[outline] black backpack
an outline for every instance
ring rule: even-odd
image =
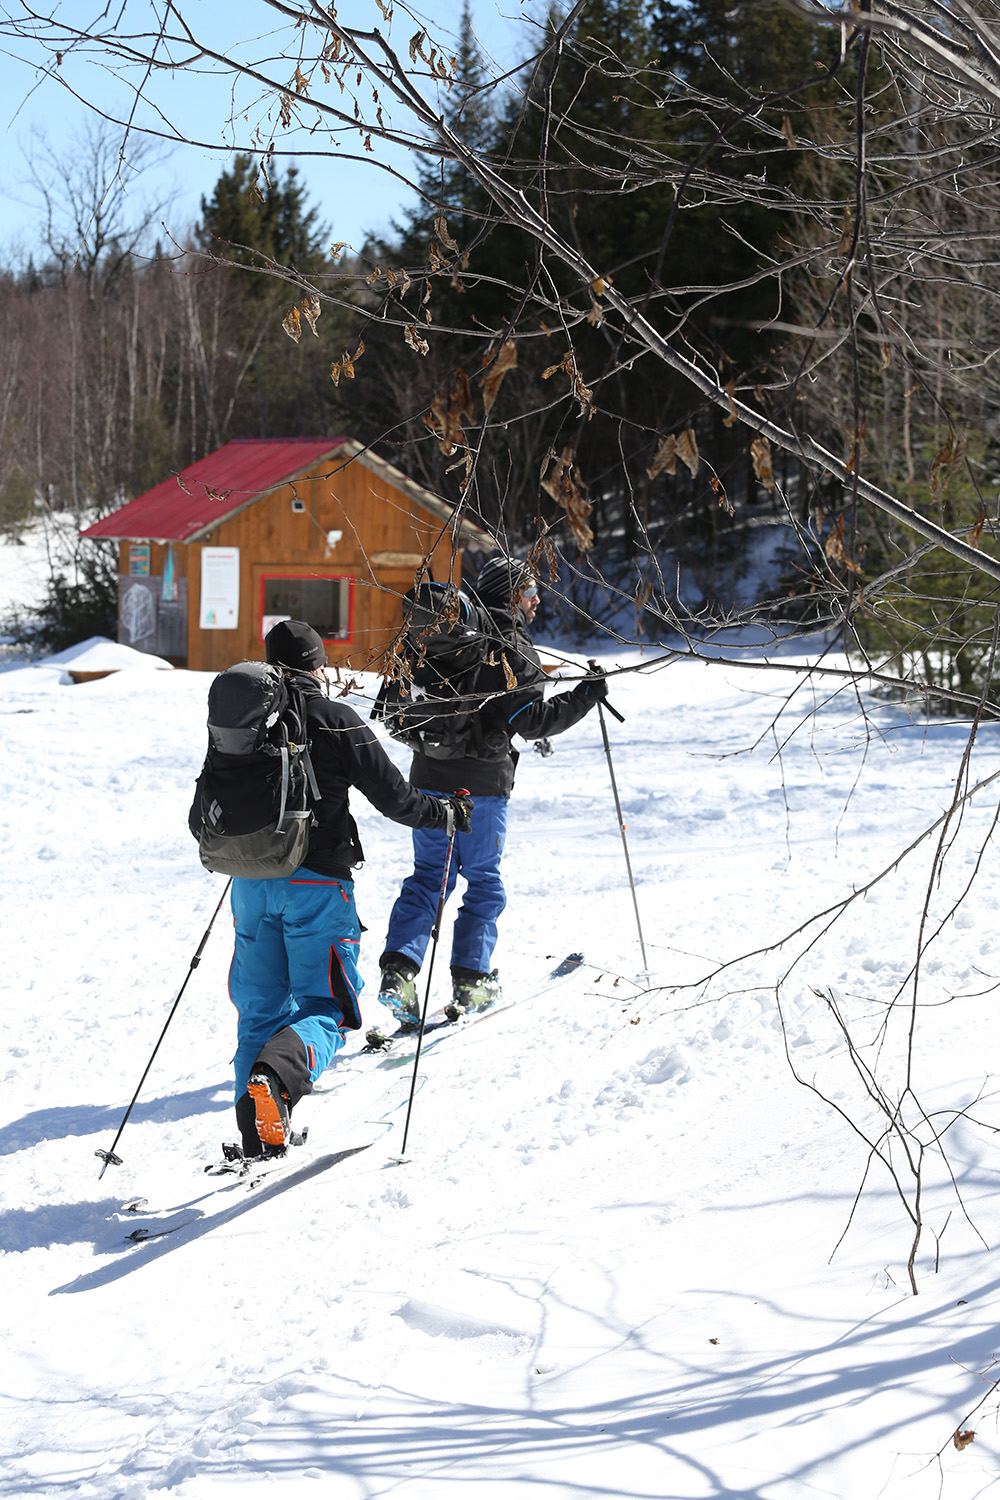
[[[276,665],[244,661],[217,675],[210,688],[208,698],[209,749],[196,789],[188,826],[198,840],[201,863],[210,871],[250,879],[280,878],[292,873],[305,861],[313,818],[312,806],[320,797],[309,755],[304,696]]]
[[[505,645],[487,609],[470,592],[449,584],[424,582],[404,595],[404,632],[398,649],[399,669],[384,680],[370,717],[383,723],[392,737],[433,759],[471,758],[498,760],[509,754],[509,737],[502,726],[499,699],[507,683],[502,664]],[[498,712],[492,715],[488,705],[497,698]]]

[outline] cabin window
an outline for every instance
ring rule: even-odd
[[[303,620],[310,624],[325,641],[349,640],[351,632],[351,580],[343,577],[322,577],[311,573],[299,575],[286,574],[266,576],[261,579],[261,639],[278,620],[293,618]]]

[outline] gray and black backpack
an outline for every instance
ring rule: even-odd
[[[251,879],[282,878],[294,872],[305,860],[314,819],[312,808],[320,797],[309,755],[305,699],[278,666],[259,662],[242,662],[217,675],[208,694],[208,752],[197,785],[188,825],[198,841],[201,863],[213,872]]]

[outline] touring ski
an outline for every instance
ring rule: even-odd
[[[137,1245],[195,1226],[205,1230],[225,1221],[256,1203],[267,1201],[279,1192],[292,1188],[370,1148],[394,1127],[396,1114],[407,1101],[403,1100],[395,1103],[365,1128],[364,1124],[347,1127],[356,1137],[368,1134],[368,1139],[342,1150],[315,1156],[305,1146],[293,1147],[282,1156],[245,1159],[239,1147],[223,1148],[223,1159],[204,1168],[204,1173],[223,1178],[220,1182],[176,1209],[149,1213],[146,1199],[136,1199],[123,1209],[121,1220],[147,1214],[146,1220],[124,1236],[125,1243]],[[231,1198],[235,1193],[236,1203],[213,1212],[214,1200],[223,1195]]]
[[[509,1010],[519,1003],[524,1004],[541,997],[572,976],[584,962],[584,956],[579,951],[566,956],[546,977],[542,984],[535,990],[519,999],[507,1000],[498,1005],[466,1016],[456,1022],[448,1022],[425,1028],[422,1054],[452,1036],[465,1032],[471,1027],[487,1021]],[[385,1069],[394,1069],[413,1061],[416,1054],[414,1050],[399,1051],[394,1049],[378,1066]],[[403,1032],[403,1038],[409,1037],[415,1041],[415,1033]],[[435,1033],[428,1041],[427,1034],[432,1028]],[[397,1038],[391,1037],[388,1041],[394,1042]]]

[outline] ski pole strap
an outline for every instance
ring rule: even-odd
[[[316,780],[308,747],[303,748],[301,758],[307,777],[310,793],[315,801],[321,801],[322,797]]]
[[[287,745],[283,744],[280,751],[281,761],[281,781],[279,814],[276,826],[276,832],[282,832],[290,780],[290,770],[289,749]]]
[[[622,723],[626,722],[624,716],[613,707],[606,698],[603,702],[603,706],[618,722]]]

